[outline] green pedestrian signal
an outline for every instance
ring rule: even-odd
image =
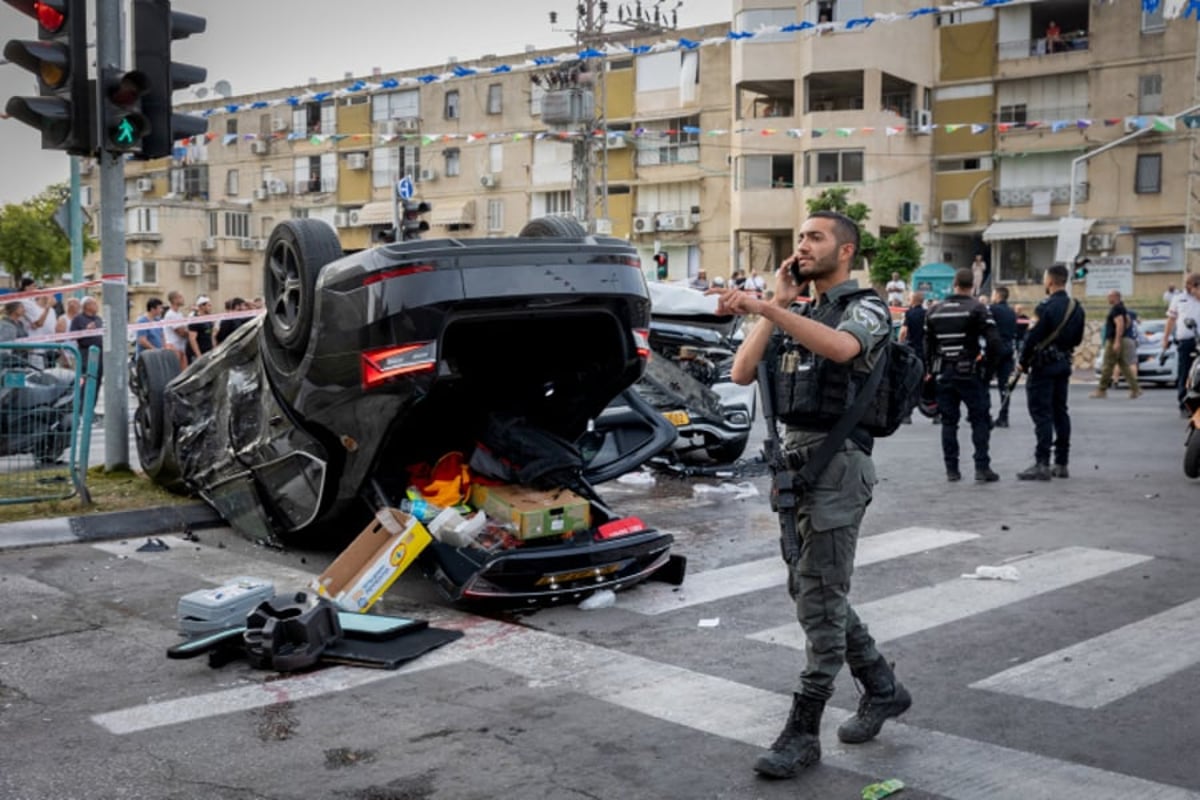
[[[103,106],[104,139],[101,144],[102,149],[109,152],[128,152],[140,150],[143,138],[149,132],[149,125],[141,106],[141,99],[148,89],[148,81],[144,74],[137,71],[121,72],[111,69],[103,72],[104,97]]]
[[[118,144],[125,146],[132,146],[135,142],[135,129],[131,122],[127,119],[122,119],[119,124],[116,140]]]

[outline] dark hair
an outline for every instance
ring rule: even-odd
[[[974,285],[974,276],[972,270],[967,268],[960,268],[955,271],[953,282],[955,288],[960,288],[971,289]]]
[[[994,289],[995,293],[999,295],[1002,301],[1006,303],[1009,298],[1009,289],[1003,286],[999,286]]]
[[[163,301],[159,298],[155,297],[152,297],[147,300],[146,307],[146,311],[151,312],[163,305]]]
[[[858,225],[854,220],[842,213],[830,210],[819,210],[808,215],[810,219],[815,218],[828,219],[834,221],[834,236],[839,247],[848,243],[853,244],[853,251],[851,257],[851,265],[855,262],[859,254],[860,242],[860,233]]]
[[[35,285],[36,283],[35,279],[31,277],[26,277],[21,280],[20,287],[23,290],[32,285]]]
[[[1058,285],[1065,286],[1067,282],[1069,273],[1065,265],[1056,263],[1051,265],[1046,269],[1046,273],[1054,285]]]

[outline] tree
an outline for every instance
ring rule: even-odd
[[[922,249],[917,239],[916,229],[909,225],[904,225],[895,233],[879,238],[863,228],[863,224],[870,216],[870,207],[861,202],[850,203],[849,198],[850,189],[845,187],[833,187],[822,191],[819,197],[806,201],[809,213],[821,210],[837,211],[853,219],[860,227],[860,240],[859,257],[867,259],[870,281],[882,285],[891,279],[892,272],[898,272],[907,281],[922,261]],[[855,268],[861,266],[856,262]]]
[[[9,204],[0,209],[0,257],[16,286],[24,275],[44,283],[54,284],[71,271],[69,238],[60,230],[53,220],[54,212],[70,198],[67,184],[57,184],[49,187],[38,195],[20,204]],[[84,253],[96,250],[96,242],[84,234]]]

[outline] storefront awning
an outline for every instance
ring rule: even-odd
[[[392,201],[379,201],[365,204],[358,212],[356,226],[392,225],[393,221]]]
[[[475,200],[469,200],[461,202],[443,202],[435,203],[431,212],[430,224],[437,226],[466,225],[473,225],[475,220]]]
[[[983,231],[982,237],[985,242],[1005,240],[1035,238],[1049,238],[1058,237],[1060,230],[1060,219],[1050,220],[1009,220],[994,222]],[[1096,220],[1077,220],[1083,225],[1081,234],[1086,234]]]

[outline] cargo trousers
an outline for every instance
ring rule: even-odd
[[[798,497],[797,526],[800,545],[799,559],[789,566],[788,590],[796,606],[797,617],[806,638],[806,664],[800,675],[797,693],[814,700],[826,701],[833,695],[834,681],[844,663],[853,668],[866,667],[880,658],[873,639],[848,600],[860,524],[872,497],[876,477],[872,459],[853,442],[847,440],[811,489]],[[784,449],[803,460],[821,440],[810,433],[788,431],[784,438]]]

